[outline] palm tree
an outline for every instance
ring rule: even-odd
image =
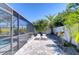
[[[54,16],[50,15],[46,16],[46,17],[49,22],[49,27],[51,30],[51,34],[54,34],[53,29],[55,20],[54,22]]]
[[[79,9],[79,3],[70,3],[67,5],[67,9],[70,9],[73,10],[71,9],[76,10],[78,7]]]
[[[63,12],[64,13],[59,13],[55,16],[54,21],[55,19],[54,23],[55,27],[64,26],[63,21],[64,23],[64,19],[65,13]]]
[[[35,22],[33,22],[33,24],[37,32],[41,34],[45,31],[47,30],[48,26],[48,21],[44,19],[40,19],[42,20],[39,20]]]
[[[78,26],[74,26],[76,27],[79,28],[79,3],[68,4],[68,9],[70,9],[73,10],[74,9],[74,13],[76,17],[74,18],[74,23],[77,23]],[[75,31],[73,31],[72,35],[75,36],[75,34],[74,33],[76,33],[76,36],[77,38],[75,40],[78,45],[77,46],[77,49],[79,50],[79,29],[78,30],[76,29]],[[76,41],[76,40],[78,40]],[[73,21],[73,20],[72,21]],[[78,42],[77,41],[78,41]]]

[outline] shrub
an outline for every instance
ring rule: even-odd
[[[75,39],[76,43],[79,43],[79,32],[78,32]]]

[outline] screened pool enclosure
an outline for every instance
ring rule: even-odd
[[[25,44],[29,39],[29,38],[34,31],[34,27],[33,27],[32,23],[31,23],[18,13],[7,5],[3,3],[0,3],[0,54],[13,54]]]

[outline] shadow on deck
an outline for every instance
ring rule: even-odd
[[[55,43],[56,43],[57,47],[61,49],[65,55],[78,55],[79,53],[79,51],[78,53],[72,44],[70,47],[68,47],[63,45],[64,42],[62,42],[62,38],[59,37],[55,35],[47,35],[47,37]],[[56,46],[52,44],[48,44],[47,46],[50,47],[56,47]],[[65,40],[64,39],[64,41],[65,41]]]

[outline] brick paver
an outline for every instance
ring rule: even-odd
[[[25,44],[15,55],[59,55],[63,54],[63,51],[55,44],[57,43],[53,43],[55,42],[50,39],[46,39],[48,40],[32,40],[29,44]]]

